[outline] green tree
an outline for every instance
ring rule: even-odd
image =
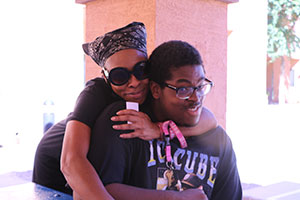
[[[300,48],[300,38],[296,34],[294,28],[297,20],[298,20],[300,13],[300,0],[269,0],[268,7],[268,55],[273,62],[276,58],[284,56],[290,56],[292,52],[296,51],[296,48]]]
[[[294,29],[295,25],[298,20],[300,13],[300,0],[268,0],[268,41],[267,54],[270,59],[270,62],[274,62],[276,59],[281,58],[281,65],[280,86],[284,87],[283,83],[285,79],[284,74],[285,68],[284,70],[285,65],[284,60],[284,56],[290,57],[292,52],[293,52],[298,48],[300,48],[300,38],[296,34]],[[279,92],[279,96],[285,96],[284,91],[280,90]],[[267,95],[272,95],[271,93]]]

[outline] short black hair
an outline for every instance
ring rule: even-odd
[[[149,75],[149,79],[157,83],[162,87],[164,87],[164,82],[171,79],[171,72],[172,68],[179,68],[186,65],[201,65],[203,68],[203,62],[201,58],[200,54],[197,49],[188,43],[183,41],[177,40],[171,40],[160,45],[154,50],[149,58],[147,68]]]

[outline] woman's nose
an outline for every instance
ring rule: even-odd
[[[128,87],[136,87],[140,84],[140,80],[138,80],[132,73],[131,76],[128,82]]]

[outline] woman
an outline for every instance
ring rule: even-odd
[[[105,34],[94,41],[83,45],[84,51],[88,55],[101,67],[105,79],[97,78],[88,82],[87,86],[79,96],[74,110],[65,121],[57,124],[46,133],[37,150],[33,177],[33,181],[64,192],[71,193],[63,185],[65,181],[62,175],[57,172],[57,165],[59,165],[60,151],[56,152],[47,157],[54,158],[46,161],[40,157],[45,157],[46,152],[51,152],[48,147],[54,149],[52,143],[56,143],[56,149],[62,149],[61,156],[61,169],[66,180],[74,191],[74,198],[85,197],[85,199],[113,199],[105,189],[95,170],[86,157],[89,147],[91,130],[97,117],[103,110],[106,106],[115,101],[122,99],[137,102],[141,104],[145,101],[148,90],[148,81],[147,77],[144,73],[145,61],[147,60],[146,39],[146,33],[144,23],[133,22],[127,26]],[[135,114],[141,119],[136,123],[130,125],[135,131],[127,135],[123,135],[124,138],[137,137],[148,140],[160,137],[159,129],[155,124],[151,123],[148,117],[143,113],[139,112]],[[217,125],[213,116],[209,111],[205,110],[201,116],[208,119],[206,124],[199,124],[197,131],[189,132],[191,134],[199,134],[199,131],[203,131]],[[39,170],[49,164],[56,165],[51,167],[52,172],[43,171]],[[61,145],[63,136],[63,148]],[[143,127],[141,124],[147,124]],[[56,182],[59,180],[60,184]]]

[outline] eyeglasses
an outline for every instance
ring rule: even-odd
[[[143,80],[149,77],[147,75],[145,72],[146,65],[146,61],[142,61],[135,64],[132,71],[130,71],[127,69],[123,67],[119,67],[112,69],[109,73],[108,70],[105,68],[103,68],[103,71],[105,76],[109,81],[111,83],[114,85],[119,86],[126,84],[129,80],[132,74],[139,80]]]
[[[164,83],[166,87],[167,87],[176,91],[176,97],[180,99],[187,99],[191,97],[193,94],[195,90],[200,96],[204,96],[210,92],[210,91],[213,86],[213,82],[208,79],[205,78],[205,83],[204,83],[197,87],[177,87],[170,85],[166,83]]]

